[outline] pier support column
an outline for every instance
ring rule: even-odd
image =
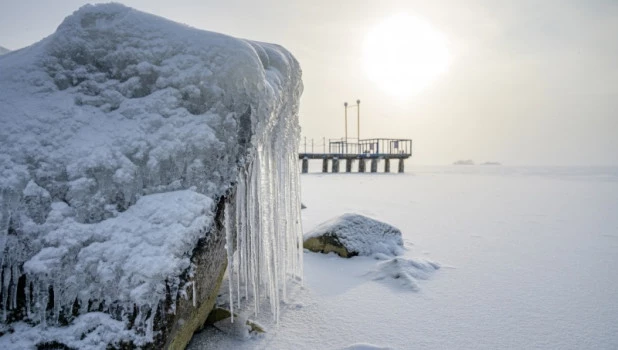
[[[302,159],[302,173],[308,173],[308,160],[309,159],[306,158]]]
[[[323,173],[327,173],[328,171],[328,160],[329,159],[325,158],[324,157],[322,167],[322,171]]]
[[[332,161],[332,173],[338,173],[339,171],[339,159],[335,157]]]
[[[373,173],[377,172],[378,159],[376,158],[375,158],[371,160],[371,172]]]
[[[391,159],[387,158],[383,161],[385,161],[384,166],[384,171],[385,173],[389,173],[390,171],[390,160]]]
[[[363,158],[359,159],[358,172],[360,173],[364,173],[365,171],[365,159],[361,159]]]
[[[352,169],[352,167],[353,159],[348,159],[350,158],[346,159],[346,173],[350,173]]]
[[[398,171],[399,173],[403,173],[404,171],[404,159],[402,158],[400,159],[399,160]]]

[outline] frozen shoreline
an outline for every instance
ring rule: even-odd
[[[397,349],[417,348],[430,349],[450,348],[467,349],[546,348],[576,349],[587,348],[608,349],[618,347],[618,335],[613,331],[618,319],[618,278],[613,268],[618,262],[618,170],[610,167],[579,168],[507,167],[432,167],[414,166],[405,174],[311,174],[301,176],[303,196],[303,228],[305,232],[339,213],[354,211],[386,221],[402,229],[407,258],[426,258],[441,263],[442,267],[427,280],[419,281],[420,291],[416,293],[372,280],[365,273],[374,269],[378,261],[364,257],[343,259],[330,255],[305,253],[305,283],[282,308],[280,327],[270,326],[265,337],[243,341],[231,339],[215,332],[195,337],[191,349],[209,349],[229,347],[244,349],[340,349],[360,344]]]

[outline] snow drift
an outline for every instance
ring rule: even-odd
[[[401,257],[397,257],[378,263],[376,269],[367,274],[377,281],[392,282],[397,281],[399,285],[412,291],[420,291],[418,280],[427,280],[436,270],[440,269],[440,264],[424,259],[409,259]]]
[[[116,321],[135,324],[130,331],[114,331],[111,341],[123,338],[139,345],[153,340],[152,324],[155,313],[175,310],[158,310],[163,299],[185,294],[192,269],[191,254],[198,241],[210,233],[219,199],[235,191],[237,201],[226,212],[229,260],[238,276],[236,285],[270,299],[276,314],[280,288],[288,275],[300,275],[302,265],[299,190],[295,151],[299,139],[298,102],[302,89],[300,66],[291,54],[277,45],[253,42],[191,28],[116,4],[86,5],[65,19],[54,34],[31,46],[0,57],[0,234],[2,320],[5,325],[21,319],[30,323],[54,326],[85,320],[81,315],[91,310],[107,312],[107,317],[88,316],[89,331],[108,322],[109,314]],[[128,321],[129,315],[121,310],[132,310],[138,308],[137,319]],[[87,346],[90,334],[70,346]]]

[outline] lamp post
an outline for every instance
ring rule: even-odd
[[[360,99],[356,99],[356,105],[349,106],[347,102],[344,102],[345,118],[345,141],[347,146],[347,109],[350,108],[354,108],[354,106],[357,110],[357,138],[358,138],[357,142],[360,142]]]
[[[357,137],[359,143],[360,141],[360,99],[357,99],[356,104],[357,102]]]
[[[345,125],[344,130],[345,128],[345,141],[347,145],[347,115],[348,103],[346,102],[344,102],[344,106],[345,122],[344,120]]]

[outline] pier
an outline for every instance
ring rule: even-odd
[[[299,158],[302,162],[302,173],[308,173],[308,168],[309,160],[322,160],[322,172],[327,174],[329,167],[329,162],[331,162],[331,169],[332,173],[339,173],[341,169],[348,173],[352,172],[355,167],[359,173],[370,172],[374,173],[378,172],[378,161],[383,160],[385,173],[391,172],[391,160],[398,160],[398,173],[404,173],[404,160],[412,156],[412,139],[398,139],[376,138],[372,139],[364,139],[352,142],[341,139],[329,140],[328,145],[328,150],[324,144],[325,149],[323,153],[314,153],[312,148],[311,152],[307,152],[306,141],[304,152],[299,152]],[[345,169],[340,168],[341,163],[345,162]],[[353,163],[357,163],[356,168]]]

